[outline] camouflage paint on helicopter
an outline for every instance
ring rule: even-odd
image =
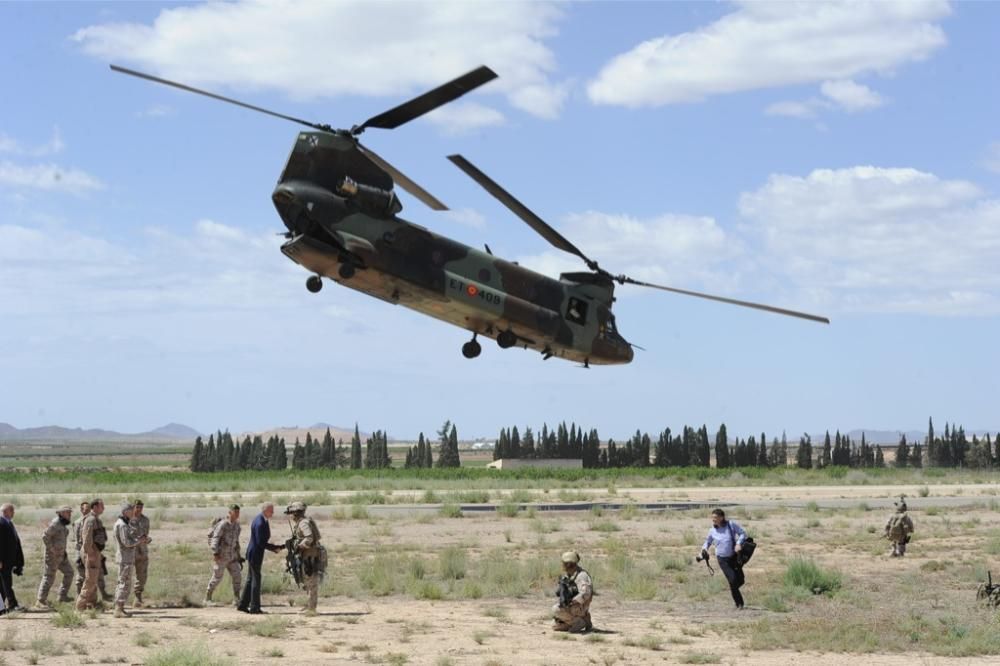
[[[352,139],[327,133],[302,132],[299,136],[272,199],[292,238],[281,247],[284,254],[312,272],[381,299],[407,307],[498,341],[501,347],[519,346],[535,349],[546,355],[593,364],[627,363],[633,359],[633,348],[618,334],[611,309],[614,287],[612,280],[590,273],[569,273],[556,280],[436,234],[396,216],[402,208],[391,189],[392,180],[358,151]],[[462,352],[471,357],[478,355],[479,344],[467,343]]]
[[[609,273],[461,155],[450,155],[449,159],[555,247],[583,259],[590,272],[563,273],[558,281],[434,233],[397,216],[403,208],[392,188],[397,185],[433,209],[446,210],[446,206],[356,138],[368,128],[393,129],[454,100],[498,76],[484,65],[346,130],[311,122],[112,64],[113,70],[288,120],[317,130],[299,133],[272,199],[288,230],[282,252],[313,273],[305,284],[310,291],[319,292],[324,276],[359,291],[404,306],[471,331],[474,337],[461,348],[467,359],[480,354],[479,334],[496,339],[501,348],[520,346],[540,351],[545,359],[557,357],[589,364],[623,364],[633,360],[632,346],[618,333],[612,311],[614,283],[631,284],[827,323],[827,318],[765,305],[649,283]]]

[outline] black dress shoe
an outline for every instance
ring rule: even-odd
[[[267,614],[266,612],[260,609],[252,609],[248,611],[246,611],[250,614]]]
[[[247,608],[239,606],[237,606],[236,609],[237,611],[245,613],[248,613],[249,611]]]

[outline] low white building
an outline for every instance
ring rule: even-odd
[[[486,468],[495,469],[506,469],[537,468],[560,469],[583,469],[582,459],[559,459],[509,458],[507,459],[498,459],[488,464]]]

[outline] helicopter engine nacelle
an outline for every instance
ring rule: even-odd
[[[385,190],[372,186],[356,182],[349,177],[345,177],[337,188],[338,193],[357,204],[363,211],[380,216],[391,216],[399,213],[402,209],[401,203],[392,190]]]
[[[283,182],[277,186],[272,195],[272,201],[286,226],[292,233],[305,233],[313,224],[326,220],[332,221],[343,217],[348,211],[344,198],[311,182],[294,180]]]

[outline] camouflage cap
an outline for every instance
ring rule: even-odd
[[[306,504],[300,501],[296,501],[289,504],[284,513],[287,514],[300,513],[300,512],[304,513],[306,510]]]
[[[567,563],[571,563],[576,564],[580,562],[580,557],[578,553],[573,551],[567,551],[562,554],[561,558],[562,562]]]
[[[140,499],[135,499],[133,503],[136,507],[140,506],[144,506],[144,504],[142,500]]]
[[[234,504],[229,505],[229,510],[238,511],[240,511],[240,505],[234,503]]]
[[[56,513],[60,513],[67,512],[72,513],[73,509],[69,506],[67,505],[63,505],[56,510]]]

